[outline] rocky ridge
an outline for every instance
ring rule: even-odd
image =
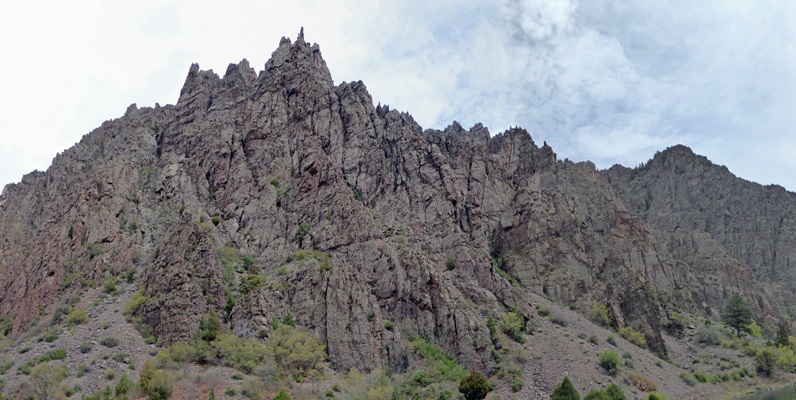
[[[284,38],[259,75],[245,60],[229,66],[223,77],[192,64],[176,106],[130,107],[122,118],[106,122],[56,158],[48,171],[26,174],[21,183],[6,186],[0,198],[0,315],[12,317],[15,332],[33,325],[40,309],[53,311],[85,280],[99,281],[137,267],[147,300],[136,312],[164,344],[194,337],[201,317],[212,310],[224,315],[227,326],[240,335],[252,335],[288,314],[325,340],[331,362],[337,369],[386,367],[400,371],[408,365],[407,335],[419,334],[456,357],[466,367],[489,371],[495,363],[485,317],[513,308],[531,320],[535,315],[528,290],[583,311],[596,301],[610,305],[616,327],[630,325],[644,333],[652,351],[665,358],[668,350],[660,331],[681,331],[675,313],[715,314],[733,293],[742,292],[769,323],[778,322],[790,303],[779,301],[793,282],[793,193],[744,182],[721,169],[677,146],[660,154],[643,168],[597,171],[593,164],[561,161],[546,143],[539,147],[525,130],[518,128],[494,135],[479,124],[467,130],[455,123],[443,130],[422,129],[409,115],[374,103],[362,81],[335,85],[317,44],[307,43],[301,33],[295,42]],[[758,207],[748,208],[748,198],[757,199]]]

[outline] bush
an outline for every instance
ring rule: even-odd
[[[550,317],[550,321],[557,325],[561,326],[562,327],[567,327],[568,325],[568,321],[563,318],[558,316],[555,316],[551,318]]]
[[[108,369],[104,374],[105,379],[110,380],[114,379],[115,377],[115,371],[112,369]]]
[[[631,372],[627,374],[627,375],[633,385],[637,387],[640,390],[646,392],[652,392],[657,391],[657,384],[650,378],[638,373]]]
[[[54,327],[48,330],[43,337],[43,338],[46,342],[51,343],[58,339],[58,338],[60,334],[60,330]]]
[[[140,288],[131,299],[125,306],[123,312],[126,315],[133,315],[137,311],[141,304],[142,304],[150,298],[145,294],[144,288]]]
[[[127,353],[115,353],[111,358],[115,361],[126,364],[129,362]]]
[[[526,340],[522,334],[525,327],[525,318],[518,312],[507,312],[501,314],[501,322],[500,327],[503,332],[510,337],[519,343],[525,343]]]
[[[48,352],[47,355],[53,360],[61,360],[67,357],[67,351],[64,349],[55,349],[55,350]]]
[[[613,320],[612,316],[610,311],[606,305],[602,303],[596,303],[591,306],[587,314],[587,318],[593,322],[604,327],[610,326]]]
[[[620,359],[617,353],[611,350],[604,350],[599,356],[599,365],[606,370],[606,372],[612,376],[616,374],[620,365]]]
[[[326,358],[325,345],[311,334],[305,330],[291,327],[290,325],[280,325],[273,333],[271,341],[268,347],[278,367],[283,368],[288,371],[293,371],[305,376],[312,370],[319,368],[321,362]]]
[[[596,334],[593,334],[589,335],[588,339],[590,343],[597,345],[599,344],[599,340]]]
[[[290,396],[288,394],[284,389],[281,389],[277,395],[272,399],[275,400],[292,400]]]
[[[131,378],[127,374],[123,374],[115,388],[116,397],[121,397],[119,396],[125,394],[133,388],[134,384]]]
[[[612,345],[613,346],[617,346],[617,344],[614,336],[613,335],[609,335],[606,339],[606,342]]]
[[[472,370],[460,380],[458,389],[463,395],[466,400],[480,400],[485,398],[489,391],[489,385],[485,376]]]
[[[556,387],[553,392],[551,396],[551,400],[580,400],[580,395],[571,382],[568,377],[565,377],[561,384]]]
[[[78,365],[77,376],[77,377],[81,377],[87,373],[91,372],[91,368],[87,363],[83,362]]]
[[[455,266],[455,261],[452,257],[448,257],[446,261],[446,267],[448,270],[452,270],[455,269],[456,265]]]
[[[537,311],[539,315],[543,317],[547,317],[551,315],[552,313],[549,308],[544,308],[537,306]]]
[[[79,346],[79,351],[84,354],[89,352],[93,349],[93,345],[91,343],[83,341]]]
[[[106,347],[111,348],[117,347],[119,344],[119,340],[114,337],[108,336],[101,340],[100,344]]]
[[[88,322],[88,317],[86,309],[76,309],[69,313],[66,320],[66,325],[71,326],[80,325]]]
[[[681,372],[679,375],[680,379],[689,386],[694,386],[696,383],[696,381],[692,375],[686,372]]]
[[[695,335],[695,339],[698,343],[702,344],[711,345],[715,346],[720,344],[720,332],[716,328],[711,325],[702,325],[697,328]]]
[[[621,328],[618,332],[618,334],[630,342],[636,345],[641,348],[646,349],[647,347],[647,343],[645,338],[643,334],[637,331],[633,327],[628,326]]]

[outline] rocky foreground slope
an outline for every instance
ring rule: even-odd
[[[176,105],[128,109],[123,117],[107,122],[54,159],[47,172],[34,172],[3,190],[0,203],[0,315],[11,317],[14,332],[26,331],[43,313],[52,313],[87,281],[100,281],[136,268],[147,299],[135,313],[164,344],[194,337],[202,315],[215,310],[238,335],[252,335],[289,314],[323,338],[332,364],[339,370],[386,368],[399,371],[407,366],[406,336],[417,333],[456,357],[466,367],[489,371],[495,363],[486,317],[511,309],[533,319],[531,291],[583,312],[596,302],[608,303],[615,327],[631,326],[643,333],[652,351],[665,359],[669,351],[660,333],[682,331],[678,314],[716,315],[729,297],[740,292],[751,302],[762,327],[782,321],[782,313],[792,313],[796,268],[795,194],[744,181],[681,146],[667,149],[641,168],[597,171],[593,164],[558,160],[550,146],[536,144],[526,130],[518,128],[494,135],[479,124],[465,131],[457,122],[442,131],[421,128],[409,114],[374,104],[362,81],[335,85],[317,46],[305,42],[302,33],[294,43],[284,38],[259,75],[244,61],[229,66],[223,78],[192,65]]]

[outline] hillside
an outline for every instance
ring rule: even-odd
[[[286,320],[315,336],[325,347],[331,380],[355,368],[364,373],[387,370],[390,375],[416,372],[418,348],[428,344],[451,356],[464,370],[475,369],[497,380],[500,391],[519,378],[522,395],[546,397],[570,365],[589,365],[571,372],[578,390],[607,385],[611,378],[595,382],[597,351],[613,331],[640,332],[649,351],[634,347],[632,357],[646,373],[659,377],[661,391],[679,396],[710,389],[708,385],[687,386],[678,378],[688,343],[676,343],[694,333],[693,322],[706,317],[717,319],[728,299],[738,292],[751,304],[757,322],[768,336],[792,314],[795,259],[794,193],[746,182],[679,145],[662,152],[642,168],[597,171],[592,163],[561,161],[546,143],[539,146],[521,127],[493,135],[480,123],[467,130],[455,122],[443,131],[421,128],[409,114],[374,104],[362,81],[335,85],[317,44],[306,43],[301,33],[294,43],[284,38],[259,74],[244,61],[229,66],[223,77],[192,64],[176,105],[148,108],[130,106],[123,117],[105,123],[54,159],[48,171],[28,173],[19,184],[7,185],[0,196],[0,310],[10,328],[4,354],[10,354],[52,326],[63,326],[71,312],[93,302],[99,285],[129,317],[114,328],[137,335],[128,350],[139,363],[151,352],[141,341],[160,348],[196,338],[206,315],[219,315],[222,329],[236,336],[271,343]],[[586,346],[559,368],[566,344],[544,353],[537,351],[561,340]],[[504,325],[513,317],[523,322],[514,339],[488,327],[490,319]],[[596,304],[604,305],[610,317],[602,328],[585,319]],[[84,340],[98,341],[103,333],[73,329],[72,347]],[[505,373],[515,354],[532,356],[531,366]],[[552,323],[537,310],[551,307],[570,324]],[[600,346],[577,336],[588,331],[600,336]],[[533,370],[557,372],[534,379]]]

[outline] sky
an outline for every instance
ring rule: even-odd
[[[29,2],[0,0],[0,183],[18,182],[24,173],[47,168],[55,155],[70,147],[105,120],[121,117],[128,105],[148,106],[174,104],[192,62],[223,75],[227,65],[246,58],[259,72],[283,36],[294,40],[303,25],[306,41],[318,43],[335,82],[363,80],[375,101],[412,114],[423,128],[443,129],[455,120],[466,128],[482,122],[494,135],[516,125],[526,128],[539,146],[546,140],[561,159],[591,160],[601,169],[617,163],[633,168],[669,146],[682,143],[743,178],[764,184],[777,184],[796,192],[796,23],[796,2],[779,0],[631,0],[496,0],[374,1],[370,0],[226,1],[143,0],[127,2],[81,0]]]

